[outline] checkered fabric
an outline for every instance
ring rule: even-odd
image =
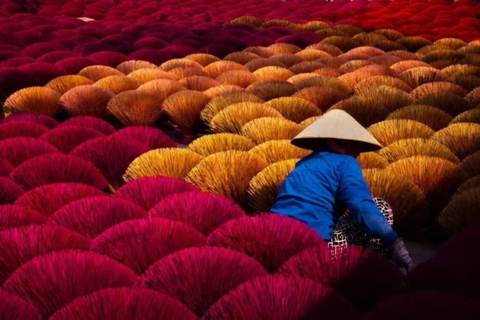
[[[347,211],[335,226],[331,239],[328,244],[332,251],[332,255],[335,257],[339,254],[350,244],[361,246],[368,248],[380,255],[389,258],[390,254],[388,246],[383,243],[381,239],[375,238],[369,238],[362,226],[353,219]],[[390,225],[393,225],[393,213],[391,208],[386,201],[380,198],[374,198],[373,200],[378,208],[386,218]]]

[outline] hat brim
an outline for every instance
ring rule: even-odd
[[[317,150],[323,148],[327,146],[325,139],[328,139],[340,141],[349,141],[355,143],[359,152],[363,153],[364,152],[376,151],[382,148],[381,146],[362,141],[346,139],[330,138],[326,137],[318,138],[310,137],[312,138],[298,138],[291,140],[291,144],[303,149],[312,150]]]

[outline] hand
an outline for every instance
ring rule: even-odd
[[[406,273],[407,273],[411,271],[413,267],[413,261],[408,251],[407,250],[403,241],[400,237],[391,246],[392,254],[392,258],[395,263],[396,263],[398,267],[406,269]]]

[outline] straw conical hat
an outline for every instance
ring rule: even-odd
[[[363,151],[371,151],[380,149],[383,146],[376,140],[374,136],[351,116],[343,110],[336,109],[326,113],[320,118],[314,122],[297,135],[291,142],[292,144],[301,148],[312,150],[316,149],[323,144],[323,139],[332,139],[353,141],[359,143],[359,147]]]

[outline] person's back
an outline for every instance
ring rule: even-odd
[[[368,235],[373,238],[379,237],[389,245],[399,238],[374,203],[373,198],[363,177],[361,168],[354,157],[329,150],[315,152],[299,162],[295,169],[286,179],[281,187],[271,211],[277,213],[290,216],[306,223],[316,230],[325,240],[329,241],[335,225],[348,208],[353,219],[362,225]]]
[[[270,211],[276,213],[290,216],[302,221],[314,228],[325,239],[329,241],[333,226],[346,208],[336,201],[337,195],[339,188],[339,173],[344,165],[351,160],[356,160],[349,156],[336,153],[329,150],[315,152],[298,162],[294,171],[290,173],[282,185],[280,189],[275,202]]]

